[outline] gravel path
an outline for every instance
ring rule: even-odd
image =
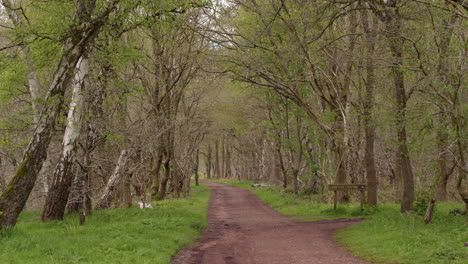
[[[332,236],[335,230],[356,224],[357,220],[326,221],[302,223],[292,221],[287,217],[283,216],[264,203],[255,195],[244,189],[218,183],[206,182],[204,184],[212,188],[212,193],[208,213],[209,225],[202,238],[193,247],[182,250],[173,260],[173,264],[197,264],[201,263],[214,264],[306,264],[327,264],[331,263],[344,264],[368,263],[353,256],[333,241]]]

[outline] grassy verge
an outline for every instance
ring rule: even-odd
[[[257,188],[251,187],[253,182],[245,181],[241,182],[225,180],[213,180],[211,181],[219,182],[247,189],[258,196],[263,201],[284,215],[293,217],[297,221],[308,221],[327,220],[343,218],[358,218],[367,217],[374,213],[374,208],[366,207],[361,211],[360,204],[337,205],[337,210],[333,210],[332,205],[317,202],[309,196],[305,195],[299,195],[292,193],[283,191],[277,187],[263,187]]]
[[[197,187],[193,186],[191,198],[187,199],[160,201],[152,203],[155,209],[118,209],[97,211],[93,216],[88,218],[85,226],[79,226],[77,215],[67,216],[64,221],[56,221],[49,223],[40,223],[39,218],[39,212],[26,212],[22,214],[17,225],[14,229],[0,231],[0,263],[123,263],[170,263],[171,256],[179,249],[193,242],[207,225],[206,213],[209,196],[209,188],[202,186]]]
[[[359,204],[339,205],[336,211],[332,210],[331,205],[319,203],[307,196],[302,196],[281,191],[279,188],[271,187],[252,188],[250,182],[222,181],[220,182],[248,189],[255,194],[266,203],[285,215],[292,216],[299,221],[310,221],[327,219],[364,217],[369,218],[360,224],[338,231],[335,236],[336,240],[350,250],[356,255],[364,259],[375,262],[395,263],[418,264],[422,263],[427,264],[466,264],[468,257],[468,247],[464,247],[464,242],[468,242],[468,226],[464,216],[450,216],[449,211],[455,208],[463,208],[462,204],[451,202],[436,204],[433,221],[427,225],[423,223],[423,216],[413,213],[401,215],[397,204],[384,204],[377,207],[366,207],[361,212]]]

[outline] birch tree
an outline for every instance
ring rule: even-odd
[[[66,41],[66,49],[63,54],[54,74],[41,111],[41,115],[35,129],[29,144],[17,169],[15,174],[0,197],[0,227],[7,227],[15,225],[18,215],[22,210],[33,187],[38,173],[47,154],[47,148],[49,144],[55,122],[62,107],[63,103],[64,94],[73,77],[73,70],[86,49],[99,33],[100,30],[108,19],[110,14],[115,11],[115,8],[119,1],[115,0],[108,3],[101,13],[94,18],[91,23],[86,23],[79,19],[79,13],[76,16],[78,26],[69,30],[74,33]]]

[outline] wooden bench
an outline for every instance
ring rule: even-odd
[[[365,198],[364,193],[367,188],[367,185],[363,184],[332,184],[328,185],[328,190],[334,192],[334,210],[336,210],[337,200],[337,192],[340,191],[344,191],[355,190],[360,191],[361,197],[360,201],[361,205],[361,210],[363,209],[363,205],[365,202]]]

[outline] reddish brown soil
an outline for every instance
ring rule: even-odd
[[[206,182],[205,184],[213,189],[208,212],[209,225],[202,238],[195,246],[182,250],[173,260],[173,264],[197,264],[201,263],[214,264],[290,264],[312,263],[321,264],[335,263],[340,264],[347,264],[368,263],[353,256],[333,241],[332,237],[335,230],[356,224],[357,220],[311,222],[305,223],[295,222],[284,216],[265,204],[255,195],[244,189],[217,183]]]

